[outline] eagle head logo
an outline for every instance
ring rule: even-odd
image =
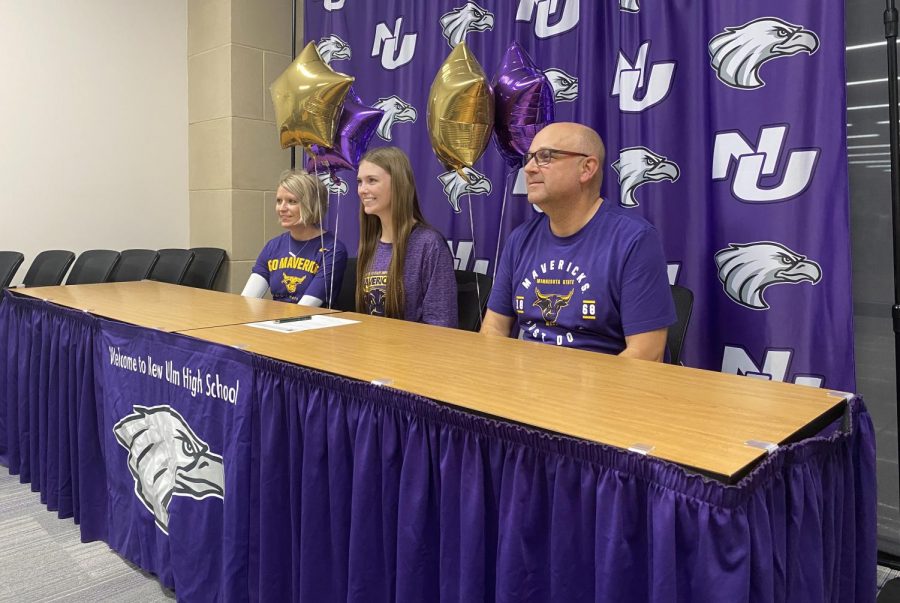
[[[536,298],[533,304],[541,310],[542,317],[547,326],[555,326],[557,323],[559,312],[568,305],[574,293],[574,289],[570,290],[568,294],[543,294],[536,286],[535,290]]]
[[[135,405],[132,413],[121,419],[113,428],[116,439],[128,452],[128,466],[135,482],[135,493],[144,505],[154,516],[156,525],[167,535],[169,518],[168,506],[173,496],[184,496],[199,500],[210,496],[224,498],[224,467],[222,457],[209,451],[208,445],[198,437],[180,414],[169,406],[144,407]]]
[[[385,292],[383,289],[377,288],[366,292],[365,297],[366,306],[369,308],[372,315],[381,316],[385,316]]]
[[[545,75],[548,79],[552,88],[555,102],[572,102],[576,100],[578,96],[578,78],[570,75],[560,69],[551,68],[544,71]]]
[[[681,173],[677,165],[663,157],[644,147],[630,147],[620,151],[619,159],[611,166],[617,171],[620,188],[620,205],[624,207],[637,207],[639,203],[635,197],[635,190],[645,183],[665,180],[676,181]]]
[[[350,46],[336,35],[333,34],[328,36],[321,38],[316,47],[321,58],[326,64],[330,64],[334,60],[349,60],[352,55]]]
[[[494,24],[494,15],[472,2],[468,2],[463,6],[455,9],[443,15],[440,19],[443,35],[450,47],[454,48],[464,40],[468,32],[491,30]]]
[[[349,187],[346,181],[345,181],[335,174],[327,172],[320,172],[316,174],[318,178],[323,184],[330,194],[344,195],[348,193]]]
[[[722,282],[725,293],[734,301],[746,307],[756,310],[764,310],[770,308],[763,296],[765,289],[771,285],[800,283],[806,281],[814,285],[821,280],[821,270],[818,264],[778,243],[765,241],[746,244],[732,244],[716,253],[715,258],[718,269],[718,278]]]
[[[289,293],[294,294],[296,291],[298,286],[304,282],[308,275],[304,275],[300,277],[295,276],[291,276],[283,272],[282,275],[282,283],[286,288]]]
[[[385,112],[379,124],[377,130],[377,135],[385,141],[392,141],[392,129],[395,123],[410,122],[415,122],[417,118],[417,111],[413,106],[395,95],[380,99],[372,106]]]
[[[619,4],[620,10],[625,12],[636,13],[640,11],[639,0],[619,0]]]
[[[805,52],[811,55],[818,49],[819,40],[816,34],[799,26],[788,23],[779,19],[770,17],[753,20],[741,26],[725,28],[724,32],[712,38],[708,46],[712,66],[716,71],[719,80],[731,87],[742,89],[755,89],[765,85],[759,76],[759,71],[762,65],[769,60]]]
[[[491,182],[483,175],[471,168],[465,167],[461,169],[467,178],[463,178],[458,172],[454,171],[446,172],[438,176],[438,178],[442,185],[445,194],[455,213],[461,213],[459,200],[461,196],[466,194],[485,195],[490,193],[492,189]]]

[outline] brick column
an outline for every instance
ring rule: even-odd
[[[290,26],[292,0],[188,0],[188,80],[190,245],[220,247],[227,251],[228,259],[216,284],[218,290],[240,292],[265,241],[282,231],[274,219],[274,192],[278,175],[291,164],[289,152],[280,148],[268,86],[291,63]],[[302,45],[302,16],[298,14],[298,48]],[[298,12],[302,12],[302,0],[298,0]]]

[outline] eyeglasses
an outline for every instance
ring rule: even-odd
[[[544,166],[549,164],[552,158],[556,155],[573,156],[588,157],[589,155],[583,153],[547,148],[543,148],[531,153],[527,153],[523,156],[522,163],[523,169],[533,158],[538,166]]]

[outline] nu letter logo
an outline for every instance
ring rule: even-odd
[[[326,11],[336,11],[342,9],[346,0],[324,0],[323,4]]]
[[[633,113],[640,112],[657,104],[666,98],[671,90],[676,63],[672,61],[653,63],[647,71],[647,56],[651,42],[646,41],[639,48],[636,59],[633,64],[620,50],[618,56],[612,92],[612,96],[619,96],[619,107],[622,112]],[[640,89],[644,90],[643,98],[638,99],[637,94]]]
[[[473,241],[455,241],[450,240],[448,243],[454,262],[454,268],[457,270],[470,270],[470,262],[474,260],[471,270],[483,274],[488,274],[489,260],[473,258],[472,253],[474,246]],[[456,243],[456,247],[454,250],[454,243]]]
[[[764,187],[760,181],[763,176],[774,176],[778,170],[785,138],[788,131],[788,125],[769,125],[761,129],[756,147],[751,146],[740,132],[721,132],[716,134],[713,156],[712,177],[713,181],[727,179],[732,171],[731,165],[735,162],[737,166],[733,173],[731,192],[739,200],[752,203],[768,203],[788,200],[803,193],[811,182],[820,151],[816,149],[791,150],[787,154],[787,164],[780,182],[774,186]]]
[[[743,347],[725,345],[721,372],[774,381],[787,381],[793,350],[787,349],[766,349],[761,368],[757,365]],[[796,384],[818,387],[822,386],[824,382],[824,377],[816,375],[793,374],[791,381]]]
[[[547,38],[565,33],[576,27],[579,21],[580,11],[580,0],[519,0],[516,21],[524,21],[529,22],[533,20],[536,9],[537,17],[534,24],[535,35],[539,38]],[[552,14],[555,18],[559,13],[555,23],[551,25],[549,20]],[[559,4],[563,4],[562,10],[559,9]]]
[[[394,70],[411,61],[414,55],[417,38],[417,33],[402,35],[400,34],[403,18],[398,16],[392,32],[385,22],[379,23],[376,27],[371,56],[381,55],[381,65],[388,70]]]

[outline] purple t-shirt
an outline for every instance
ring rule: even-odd
[[[441,235],[431,228],[419,225],[413,229],[408,238],[404,269],[405,307],[405,320],[455,328],[458,324],[457,307],[457,293],[453,262],[448,246]],[[393,250],[393,244],[379,242],[363,281],[367,314],[385,316],[385,296],[390,262]]]
[[[283,302],[296,303],[306,294],[325,301],[326,306],[339,294],[347,258],[346,247],[329,232],[304,242],[294,240],[288,231],[269,241],[263,248],[252,271],[267,280],[274,300]]]
[[[504,248],[488,306],[494,312],[516,318],[521,339],[614,354],[625,349],[625,337],[666,327],[677,321],[667,276],[667,268],[660,240],[654,227],[642,218],[612,202],[604,201],[593,217],[579,232],[567,237],[557,237],[550,229],[548,216],[541,214],[514,230]]]

